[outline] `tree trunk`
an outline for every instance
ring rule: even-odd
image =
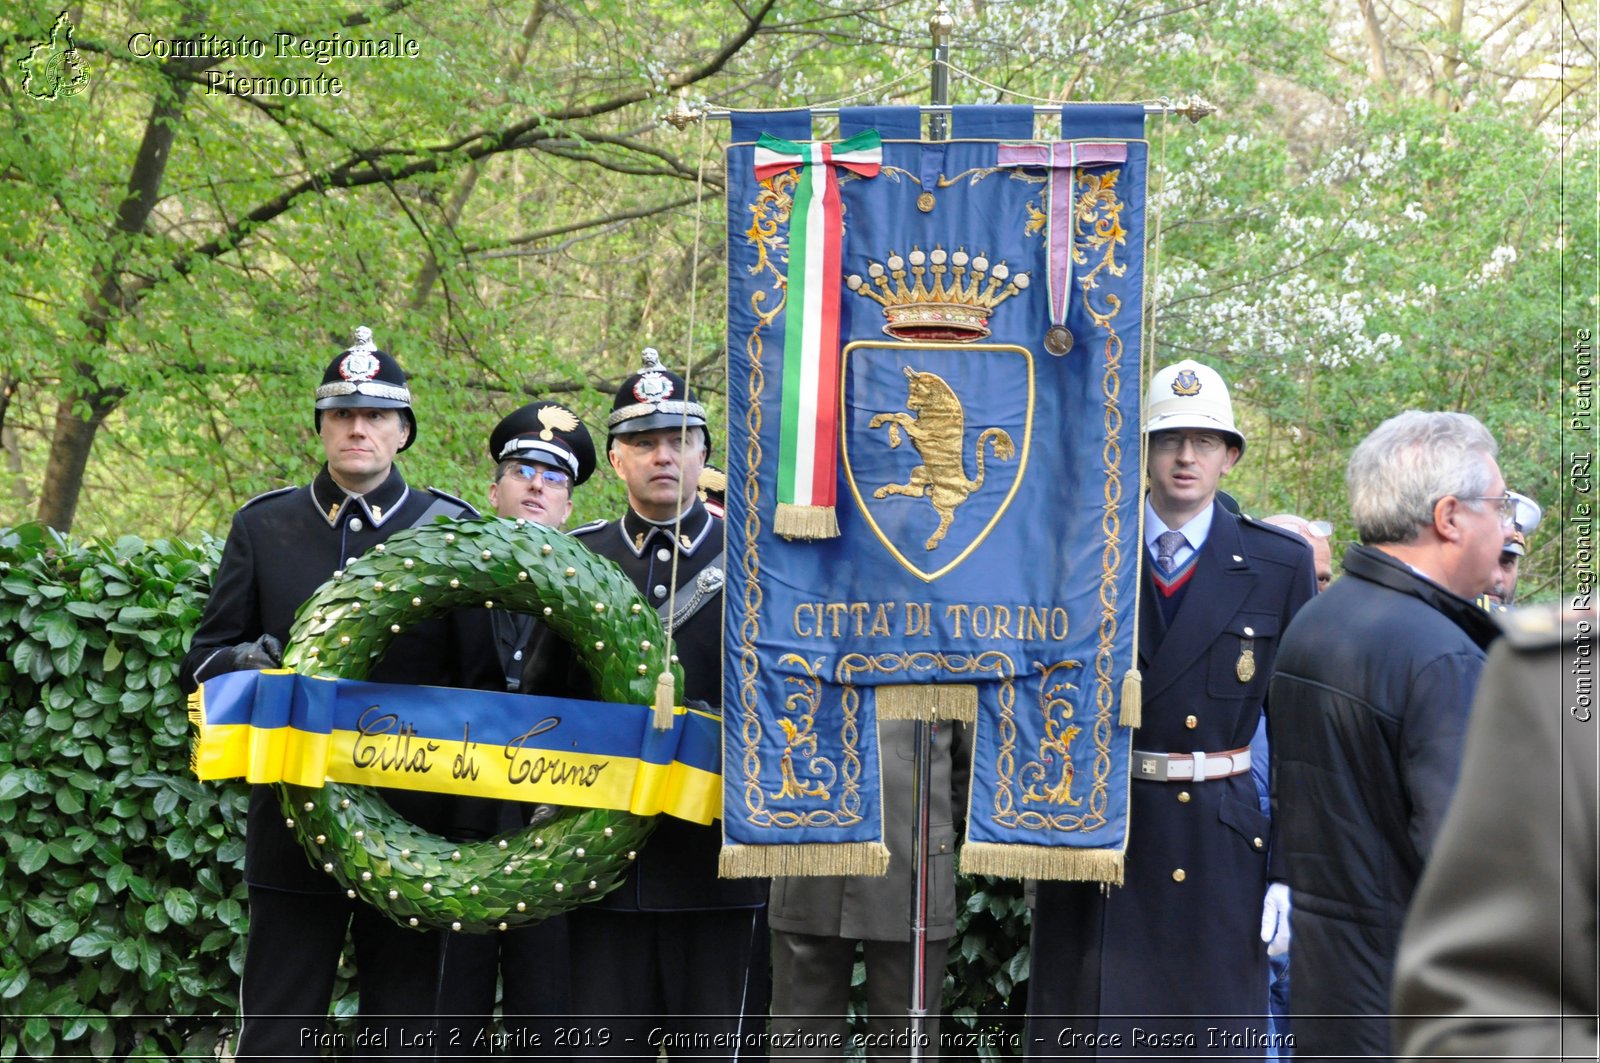
[[[1441,58],[1440,75],[1434,90],[1434,102],[1442,109],[1452,109],[1454,81],[1463,61],[1460,42],[1464,21],[1465,0],[1451,0],[1450,11],[1446,27],[1444,43],[1445,53]]]
[[[28,505],[30,493],[25,479],[20,444],[16,431],[7,422],[11,404],[20,387],[19,378],[9,375],[0,378],[0,451],[4,452],[7,471],[13,475],[12,493],[19,504],[19,510]]]
[[[1371,81],[1378,85],[1387,86],[1390,80],[1382,29],[1378,19],[1373,0],[1358,0],[1363,19],[1364,29],[1371,67],[1369,74]]]
[[[99,351],[102,361],[109,357],[107,338],[111,318],[136,306],[147,281],[123,287],[121,274],[128,243],[144,229],[156,205],[187,88],[179,81],[155,101],[130,173],[128,191],[106,236],[115,249],[108,263],[96,269],[80,316],[90,349]],[[76,380],[65,381],[54,420],[49,454],[36,516],[40,522],[63,533],[70,531],[83,486],[84,474],[98,429],[125,395],[124,389],[101,381],[100,365],[80,357],[72,365]],[[78,412],[79,404],[87,404],[87,417]]]

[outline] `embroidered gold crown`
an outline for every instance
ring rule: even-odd
[[[897,338],[910,340],[971,341],[989,336],[988,320],[997,304],[1029,287],[1028,273],[1012,273],[1003,260],[992,265],[984,254],[971,258],[963,248],[951,254],[938,246],[926,253],[916,246],[904,259],[892,250],[884,263],[870,262],[867,280],[854,273],[845,280],[851,291],[880,303],[888,321],[883,331]],[[906,284],[908,271],[913,283]]]

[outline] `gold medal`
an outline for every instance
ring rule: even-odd
[[[1256,666],[1253,651],[1253,639],[1243,639],[1240,654],[1236,662],[1236,673],[1238,680],[1242,683],[1249,683],[1256,674]]]
[[[936,198],[932,192],[924,191],[918,195],[916,202],[916,206],[918,210],[924,213],[929,213],[935,208]]]

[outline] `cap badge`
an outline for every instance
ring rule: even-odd
[[[1198,394],[1201,389],[1201,384],[1197,374],[1191,369],[1183,369],[1175,377],[1172,384],[1173,393],[1181,397],[1190,397]]]
[[[551,405],[539,409],[537,415],[542,427],[538,435],[542,441],[549,442],[553,440],[555,432],[569,433],[578,428],[580,423],[575,414],[561,406]]]
[[[636,400],[647,403],[659,403],[671,397],[674,391],[674,386],[670,378],[663,373],[655,370],[649,370],[641,373],[632,390]]]
[[[345,381],[364,382],[373,380],[377,375],[381,367],[379,360],[370,351],[351,349],[340,362],[337,370]]]

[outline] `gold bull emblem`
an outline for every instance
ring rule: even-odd
[[[989,446],[996,461],[1013,459],[1017,451],[1010,435],[999,427],[986,428],[976,442],[976,479],[967,479],[963,452],[965,416],[960,400],[945,380],[933,373],[915,371],[909,366],[902,368],[909,383],[906,412],[877,413],[867,425],[874,430],[887,423],[890,448],[899,448],[903,428],[923,462],[913,469],[908,482],[885,484],[872,493],[877,500],[892,495],[927,497],[939,517],[939,524],[924,548],[932,551],[945,537],[958,507],[983,486],[985,475],[985,446]]]

